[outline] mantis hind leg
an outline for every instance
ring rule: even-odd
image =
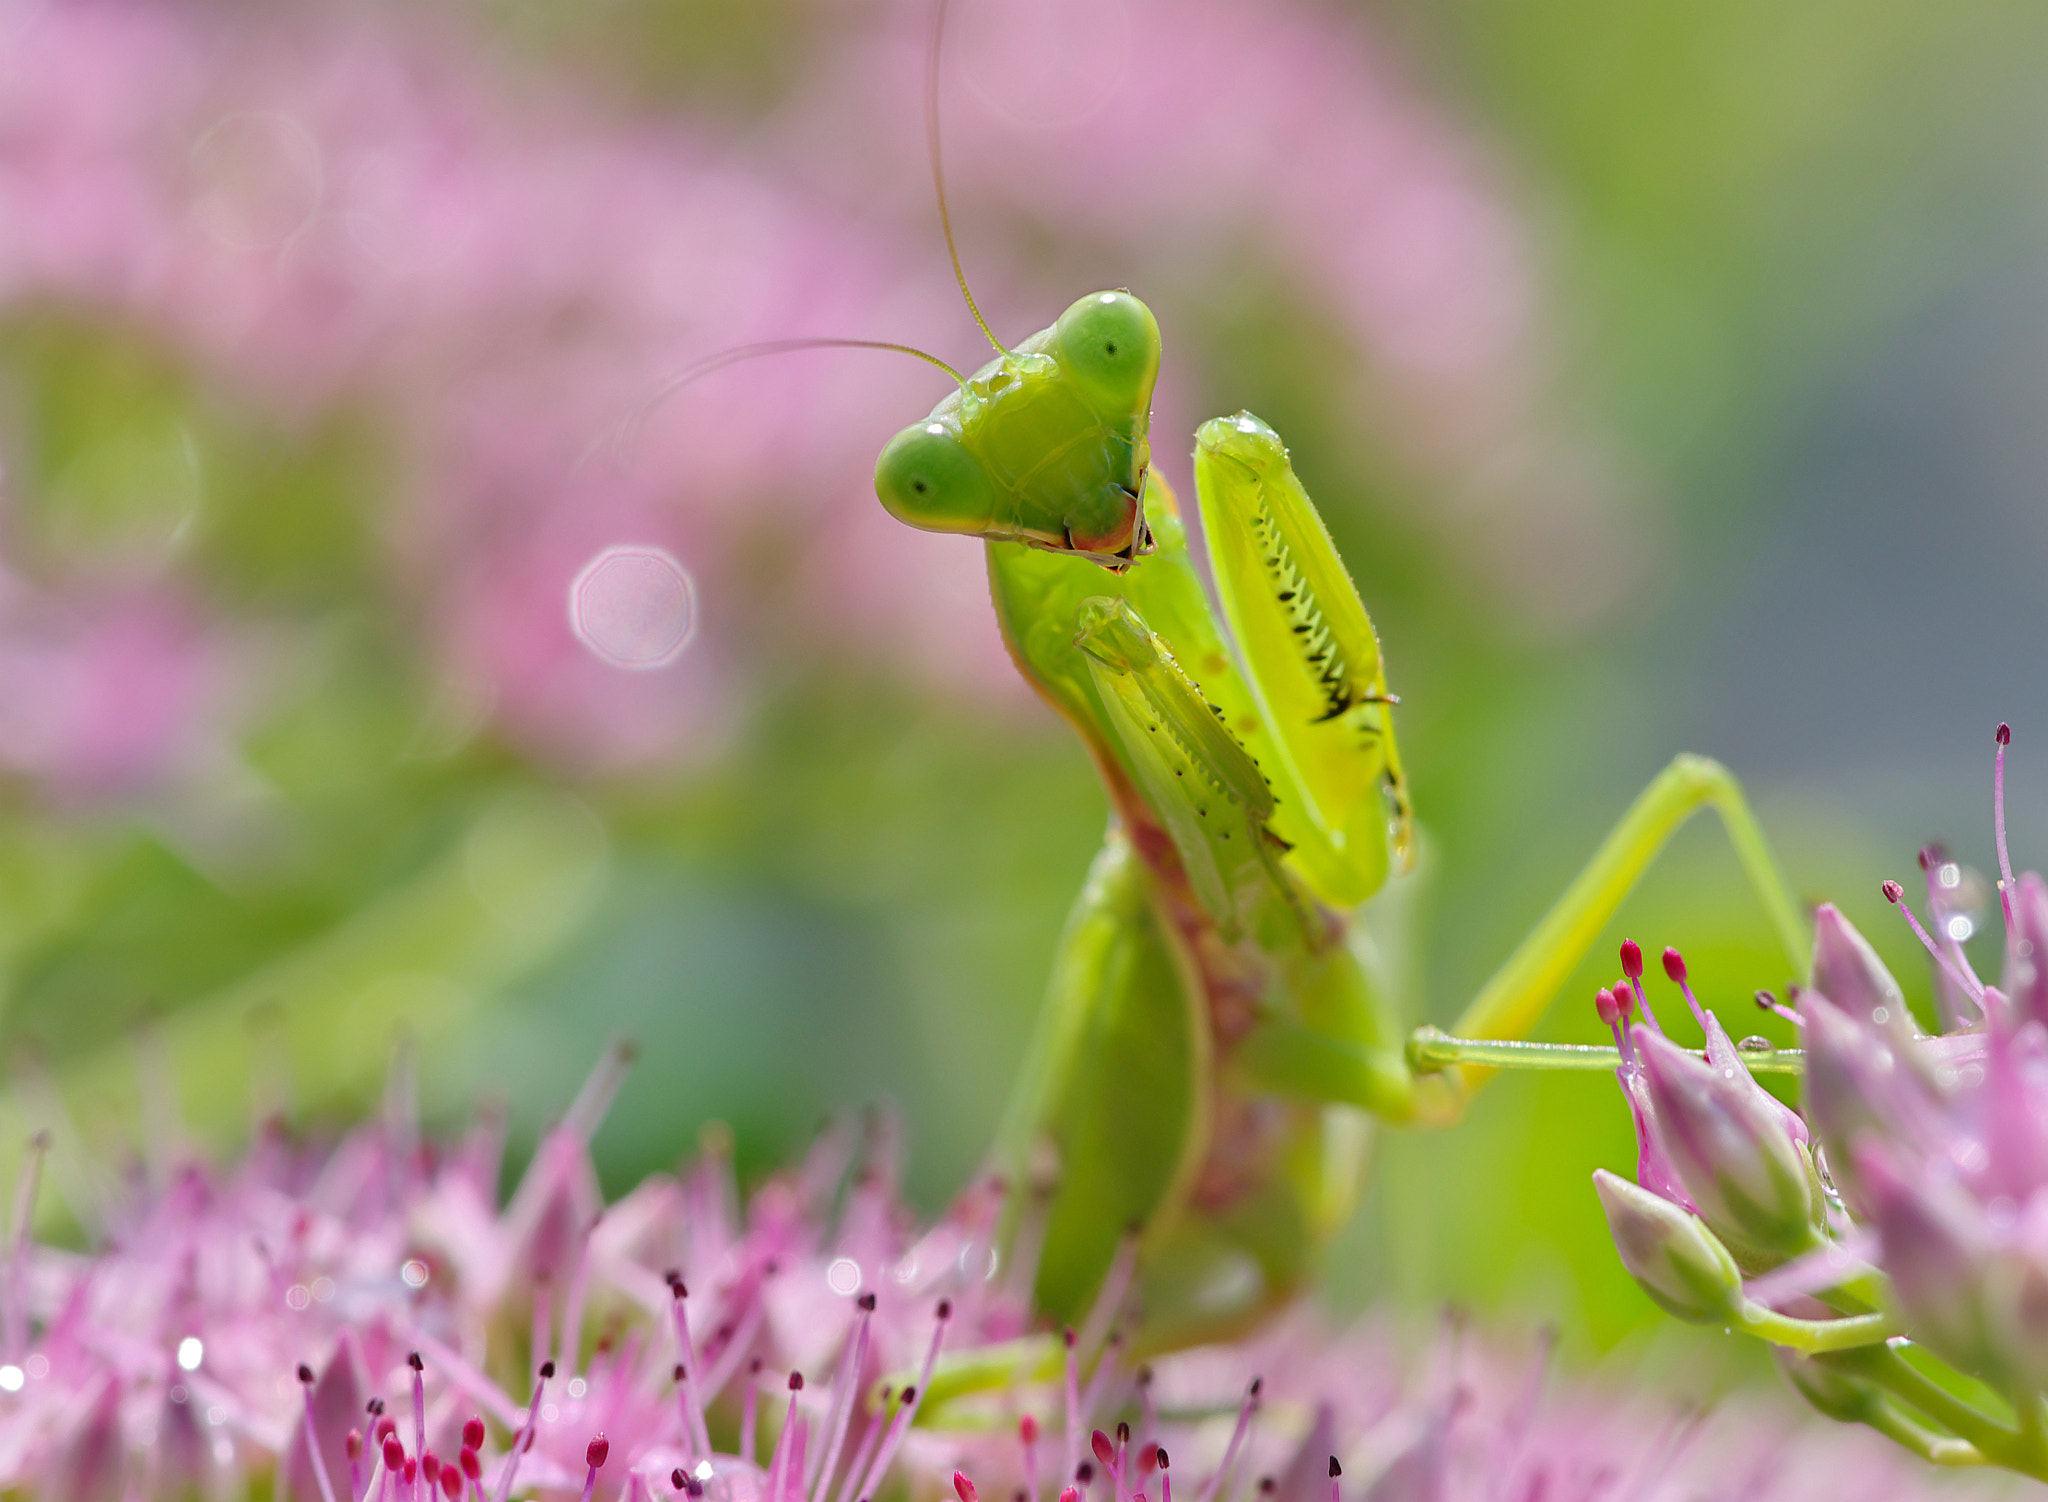
[[[1804,973],[1811,951],[1811,934],[1736,778],[1720,762],[1681,753],[1640,794],[1557,901],[1485,983],[1454,1026],[1455,1035],[1467,1038],[1514,1039],[1526,1036],[1656,856],[1692,815],[1708,807],[1718,814],[1747,879],[1763,905],[1779,943],[1796,973]],[[1468,1065],[1452,1071],[1466,1096],[1492,1072]]]

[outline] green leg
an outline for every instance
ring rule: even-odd
[[[1359,1105],[1396,1122],[1445,1123],[1457,1117],[1470,1093],[1494,1071],[1483,1064],[1462,1062],[1457,1050],[1458,1039],[1514,1040],[1527,1034],[1663,846],[1691,815],[1709,806],[1716,811],[1794,969],[1804,974],[1811,948],[1810,934],[1735,778],[1719,762],[1681,754],[1643,791],[1560,898],[1482,988],[1457,1024],[1455,1039],[1429,1030],[1430,1054],[1447,1066],[1415,1077],[1394,1059],[1380,1028],[1360,1027],[1349,1014],[1269,1019],[1248,1039],[1235,1060],[1251,1085],[1283,1095]],[[1529,1067],[1611,1067],[1611,1050],[1559,1047],[1519,1061]]]
[[[1748,880],[1761,901],[1792,968],[1803,975],[1811,955],[1811,934],[1734,776],[1717,761],[1681,753],[1643,791],[1559,899],[1490,978],[1456,1024],[1453,1032],[1464,1037],[1517,1038],[1527,1034],[1666,842],[1695,812],[1711,806],[1719,815]]]

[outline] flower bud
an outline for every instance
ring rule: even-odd
[[[1911,1049],[1895,1048],[1887,1036],[1856,1023],[1817,991],[1808,990],[1799,997],[1808,1060],[1802,1096],[1808,1126],[1825,1149],[1835,1183],[1856,1208],[1861,1195],[1854,1144],[1865,1140],[1896,1141],[1913,1135],[1910,1127],[1940,1114],[1938,1092]]]
[[[1645,1062],[1645,1080],[1668,1155],[1700,1216],[1716,1234],[1748,1253],[1753,1266],[1772,1266],[1811,1247],[1816,1240],[1815,1209],[1817,1201],[1810,1159],[1785,1128],[1782,1110],[1738,1061],[1717,1069],[1682,1050],[1661,1035],[1639,1028],[1635,1040]]]
[[[1592,1175],[1621,1261],[1652,1300],[1674,1316],[1701,1324],[1733,1319],[1741,1301],[1741,1273],[1732,1257],[1701,1220],[1645,1189],[1603,1169]]]
[[[2000,1376],[2011,1369],[1996,1347],[1985,1313],[1990,1285],[1996,1282],[1979,1209],[1969,1193],[1946,1177],[1904,1170],[1880,1142],[1863,1138],[1855,1154],[1856,1170],[1880,1244],[1880,1260],[1913,1338],[1974,1374]]]
[[[1823,904],[1815,911],[1815,940],[1810,984],[1856,1022],[1884,1030],[1896,1030],[1901,1037],[1911,1037],[1915,1032],[1901,989],[1870,945],[1833,904]]]

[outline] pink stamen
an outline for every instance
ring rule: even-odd
[[[1689,986],[1687,967],[1679,951],[1674,947],[1667,947],[1662,956],[1663,966],[1668,978],[1678,986],[1698,1024],[1704,1032],[1706,1028],[1706,1017],[1704,1009]]]
[[[1252,1416],[1258,1406],[1263,1378],[1253,1378],[1239,1409],[1236,1425],[1220,1463],[1200,1492],[1198,1502],[1212,1502],[1220,1494],[1231,1471],[1246,1436]]]
[[[589,1444],[586,1451],[588,1470],[580,1502],[592,1502],[597,1474],[607,1460],[609,1448],[607,1438],[601,1432]]]
[[[1797,1012],[1779,1002],[1776,996],[1768,990],[1758,990],[1755,994],[1755,1001],[1760,1010],[1774,1014],[1790,1023],[1796,1028],[1803,1028],[1804,1021]]]
[[[1091,1434],[1091,1447],[1096,1459],[1110,1476],[1117,1502],[1132,1502],[1130,1490],[1125,1480],[1120,1454],[1103,1431],[1096,1429]]]
[[[798,1395],[803,1387],[802,1373],[793,1371],[787,1380],[789,1395],[786,1417],[771,1457],[766,1502],[782,1502],[788,1477],[789,1452],[794,1444],[799,1422],[797,1413]]]
[[[702,1404],[693,1385],[692,1377],[697,1368],[697,1358],[688,1323],[686,1307],[689,1292],[679,1273],[671,1272],[669,1282],[672,1298],[672,1316],[680,1357],[675,1370],[683,1419],[693,1459],[702,1459],[712,1453]]]
[[[858,1302],[860,1315],[854,1339],[849,1342],[833,1379],[833,1401],[827,1424],[828,1441],[817,1474],[806,1479],[805,1496],[817,1491],[815,1502],[822,1502],[841,1453],[851,1417],[853,1395],[866,1359],[872,1315],[877,1303],[876,1296],[871,1292],[862,1295]]]
[[[1038,1457],[1037,1452],[1038,1425],[1034,1416],[1026,1412],[1019,1420],[1018,1435],[1023,1454],[1023,1467],[1025,1482],[1025,1491],[1028,1502],[1037,1502],[1039,1495]]]
[[[1103,1354],[1082,1396],[1080,1417],[1083,1424],[1089,1423],[1094,1413],[1100,1410],[1105,1392],[1116,1369],[1122,1343],[1122,1332],[1112,1331],[1109,1335]]]
[[[1066,1411],[1065,1434],[1062,1475],[1072,1477],[1079,1462],[1079,1441],[1081,1421],[1081,1408],[1078,1389],[1076,1343],[1074,1332],[1069,1328],[1063,1331],[1065,1354],[1064,1386]]]
[[[415,1350],[408,1353],[407,1361],[412,1373],[412,1389],[415,1423],[415,1454],[422,1456],[426,1453],[425,1438],[425,1407],[423,1377],[423,1361],[419,1352]]]
[[[507,1452],[495,1494],[495,1502],[507,1502],[516,1474],[519,1461],[531,1446],[537,1433],[541,1400],[546,1382],[553,1377],[555,1370],[553,1361],[546,1361],[539,1369],[524,1421]]]
[[[757,1451],[759,1382],[762,1363],[758,1357],[750,1363],[748,1379],[744,1388],[740,1451],[741,1456],[751,1465],[756,1463]],[[680,1384],[687,1381],[687,1370],[678,1364],[675,1377]]]
[[[851,1494],[855,1483],[863,1477],[886,1427],[878,1413],[876,1418],[867,1424],[862,1438],[850,1460],[839,1490],[835,1495],[835,1502],[855,1502]],[[884,1387],[881,1392],[879,1410],[886,1411],[892,1394],[891,1389]]]
[[[335,1495],[318,1442],[314,1415],[314,1374],[309,1366],[302,1363],[296,1368],[303,1392],[305,1445],[322,1494],[322,1502],[335,1502]]]
[[[1910,928],[1935,961],[1959,988],[1971,995],[1981,1009],[1983,1005],[1983,986],[1973,976],[1966,978],[1926,931],[1908,904],[1903,901],[1903,888],[1897,881],[1886,880],[1881,889],[1888,902],[1899,908]]]
[[[893,1461],[903,1434],[914,1418],[920,1397],[928,1389],[946,1327],[952,1313],[951,1300],[941,1300],[936,1309],[933,1332],[916,1386],[905,1391],[903,1404],[882,1445],[864,1482],[862,1492],[871,1496]]]
[[[1945,952],[1964,979],[1966,993],[1976,1006],[1981,1016],[1983,1009],[1983,983],[1976,975],[1960,942],[1950,930],[1949,920],[1943,918],[1942,890],[1939,883],[1939,871],[1950,864],[1946,852],[1936,845],[1922,848],[1918,860],[1925,876],[1931,916],[1936,919],[1935,933]],[[1970,1019],[1958,1016],[1944,1022],[1964,1026]]]
[[[1997,747],[1994,769],[1994,834],[2000,873],[1999,890],[2003,920],[2008,934],[2013,931],[2014,923],[2011,894],[2014,880],[2008,853],[2004,805],[2004,782],[2006,749],[2010,743],[2011,733],[2009,725],[2001,721],[1996,732]]]
[[[1139,1236],[1137,1227],[1126,1229],[1119,1243],[1111,1265],[1078,1335],[1078,1351],[1085,1362],[1096,1355],[1116,1318],[1134,1275]]]

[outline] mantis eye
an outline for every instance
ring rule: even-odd
[[[877,460],[875,479],[877,495],[886,509],[901,522],[925,530],[986,536],[995,522],[998,508],[996,490],[978,459],[965,447],[957,433],[940,421],[928,420],[900,431],[886,446]]]
[[[1062,369],[1081,386],[1093,404],[1106,415],[1143,415],[1149,407],[1160,363],[1161,336],[1155,318],[1144,303],[1127,292],[1102,292],[1083,297],[1062,314],[1055,328],[1055,340]]]

